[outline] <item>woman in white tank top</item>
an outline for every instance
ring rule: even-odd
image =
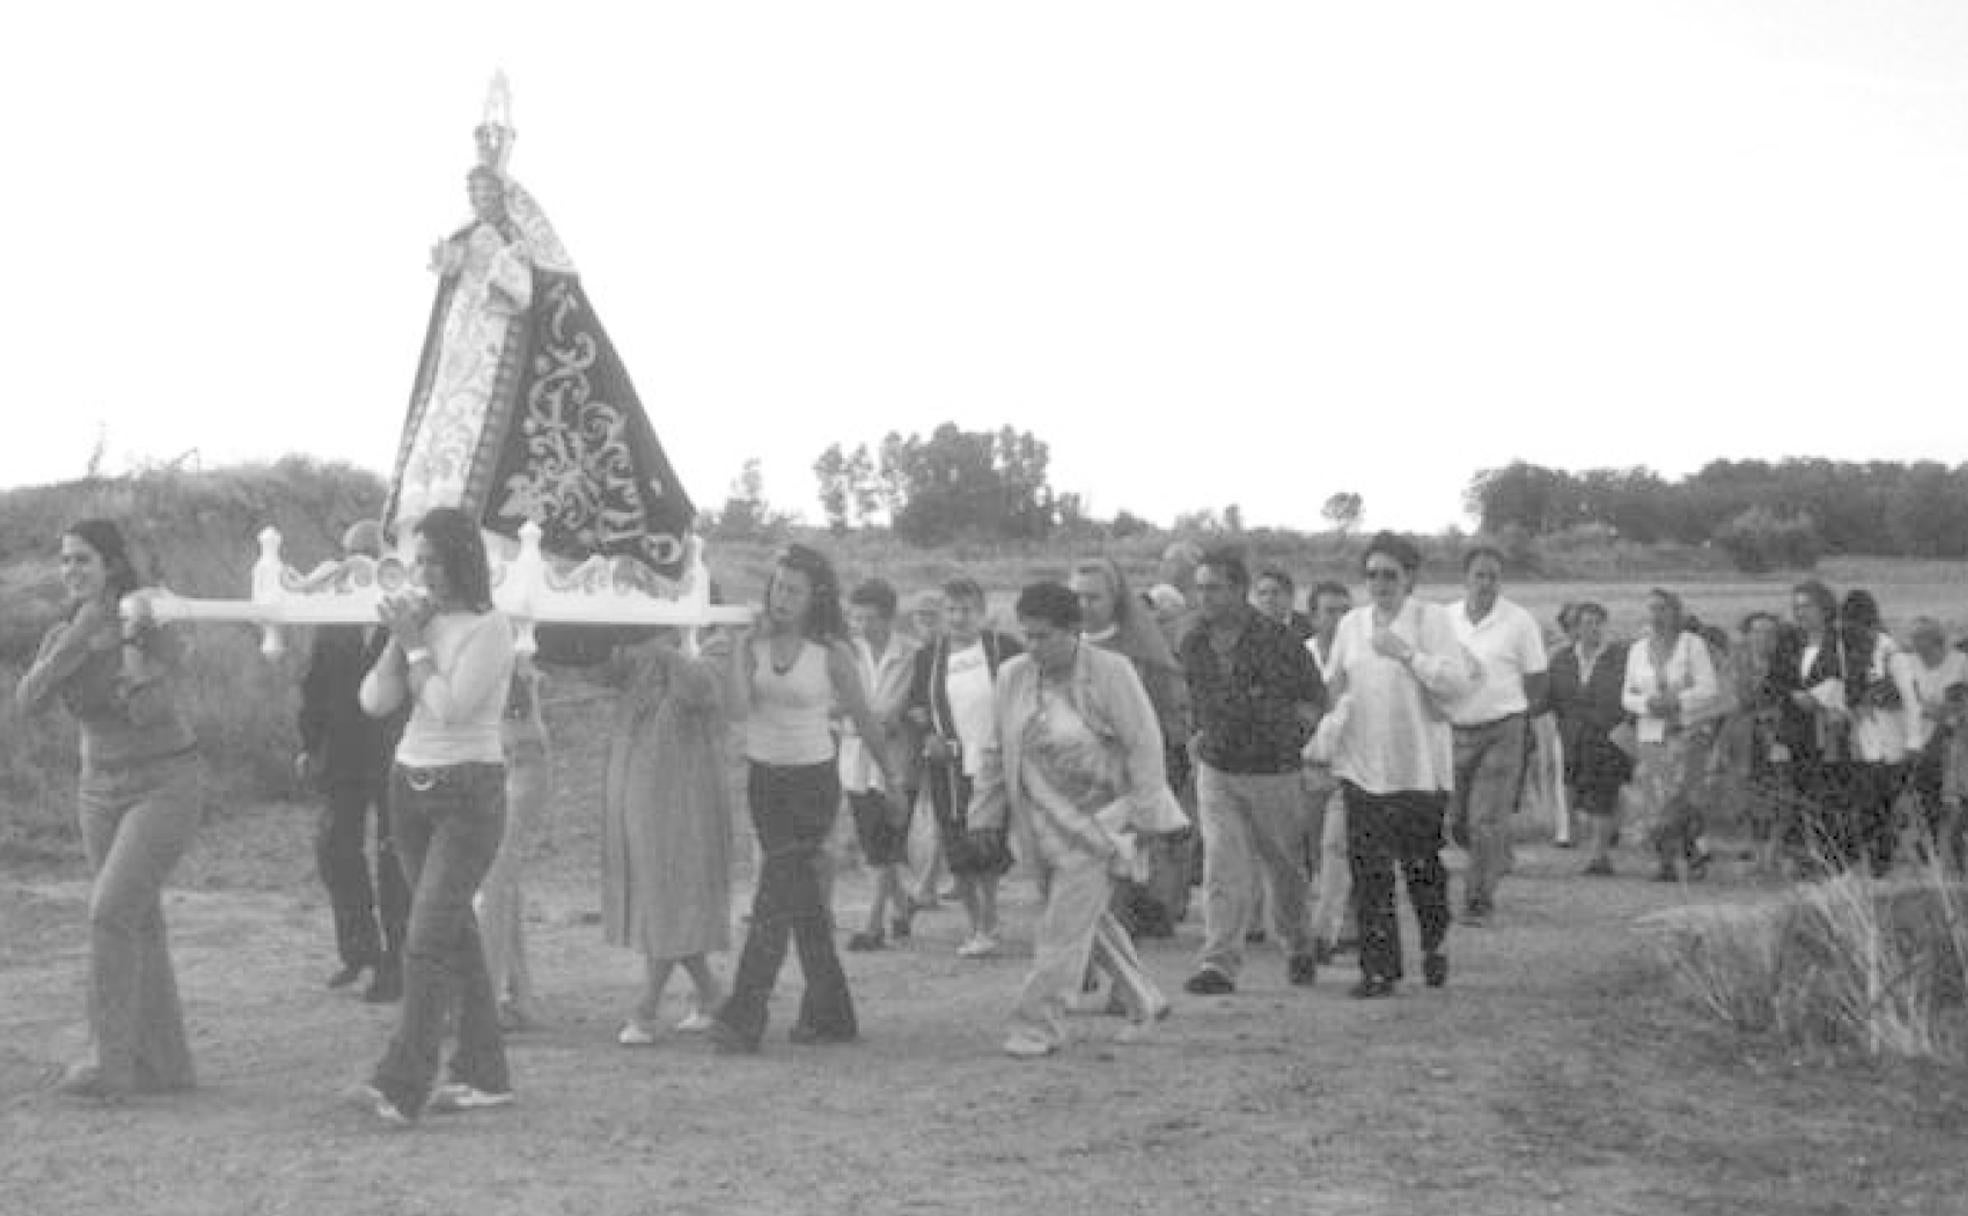
[[[730,994],[711,1027],[712,1042],[721,1053],[755,1053],[766,1028],[767,1004],[790,939],[798,951],[806,986],[790,1040],[803,1046],[851,1042],[859,1036],[854,1007],[832,938],[832,920],[823,895],[824,847],[839,809],[841,790],[830,717],[838,703],[865,738],[880,738],[848,639],[837,578],[827,558],[813,549],[793,544],[780,556],[767,589],[765,614],[756,632],[742,637],[732,651],[730,705],[746,721],[747,795],[763,858],[752,907],[751,922]],[[883,756],[877,755],[885,789],[901,788]]]

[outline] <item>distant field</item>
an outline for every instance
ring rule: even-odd
[[[1680,594],[1690,612],[1733,630],[1745,615],[1754,610],[1774,611],[1787,619],[1791,588],[1800,578],[1794,575],[1780,578],[1684,581],[1651,579],[1639,582],[1518,582],[1507,585],[1505,594],[1527,607],[1542,621],[1550,621],[1564,603],[1591,599],[1607,608],[1612,629],[1620,637],[1637,633],[1643,626],[1647,591],[1661,585]],[[1931,616],[1942,622],[1956,638],[1968,634],[1968,564],[1864,559],[1825,562],[1815,574],[1840,594],[1859,587],[1874,593],[1891,628],[1900,635],[1915,617]],[[1432,585],[1421,589],[1426,598],[1450,601],[1460,598],[1461,588],[1451,585]]]

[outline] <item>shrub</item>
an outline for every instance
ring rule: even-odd
[[[1764,506],[1748,508],[1724,524],[1714,535],[1715,543],[1727,552],[1740,570],[1749,573],[1761,573],[1778,569],[1811,569],[1826,550],[1817,525],[1809,514],[1780,515]]]
[[[1968,995],[1968,892],[1933,866],[1912,882],[1884,883],[1849,874],[1798,888],[1776,903],[1752,906],[1689,906],[1643,919],[1681,990],[1704,1012],[1739,1031],[1772,1034],[1797,1047],[1918,1058],[1962,1057],[1968,1045],[1962,1034],[1964,997]]]

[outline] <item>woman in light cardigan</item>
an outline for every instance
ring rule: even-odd
[[[497,1007],[472,900],[498,852],[505,825],[506,769],[501,727],[515,660],[512,625],[492,604],[484,541],[474,520],[454,508],[425,513],[417,528],[415,563],[426,594],[386,599],[380,612],[392,640],[363,681],[359,701],[370,716],[386,717],[407,699],[412,712],[395,754],[389,803],[396,851],[412,894],[404,963],[404,991],[399,1022],[386,1055],[361,1093],[385,1123],[405,1127],[422,1112],[487,1108],[511,1104],[512,1094]],[[444,1084],[432,1089],[447,1026],[455,1018],[457,1039]]]
[[[1698,634],[1684,629],[1682,600],[1670,591],[1655,589],[1647,597],[1649,629],[1629,648],[1621,704],[1635,719],[1639,752],[1633,778],[1659,859],[1658,881],[1676,881],[1697,856],[1700,827],[1693,803],[1685,796],[1693,777],[1688,725],[1702,719],[1719,698],[1720,689],[1708,645]]]
[[[1015,831],[1038,872],[1045,903],[1038,921],[1034,959],[1012,1016],[1005,1051],[1016,1058],[1049,1056],[1067,1041],[1062,1014],[1080,989],[1089,962],[1107,972],[1128,1019],[1118,1042],[1141,1042],[1168,1011],[1168,1003],[1142,969],[1129,937],[1109,909],[1115,874],[1139,876],[1136,834],[1176,831],[1187,822],[1167,783],[1161,734],[1154,708],[1129,659],[1082,641],[1079,599],[1058,583],[1038,583],[1023,590],[1015,607],[1030,651],[1006,662],[994,690],[992,725],[965,820],[972,832]]]

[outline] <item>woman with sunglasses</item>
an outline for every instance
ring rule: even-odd
[[[1370,602],[1349,612],[1339,625],[1329,661],[1331,710],[1311,748],[1328,753],[1345,802],[1355,906],[1359,924],[1361,980],[1350,993],[1361,1000],[1390,996],[1404,971],[1393,889],[1398,865],[1419,923],[1425,983],[1432,988],[1446,984],[1449,962],[1442,949],[1450,923],[1447,873],[1440,856],[1444,820],[1454,781],[1452,733],[1444,707],[1466,695],[1478,680],[1474,660],[1458,642],[1448,610],[1411,598],[1421,554],[1411,542],[1385,531],[1369,541],[1363,560]]]

